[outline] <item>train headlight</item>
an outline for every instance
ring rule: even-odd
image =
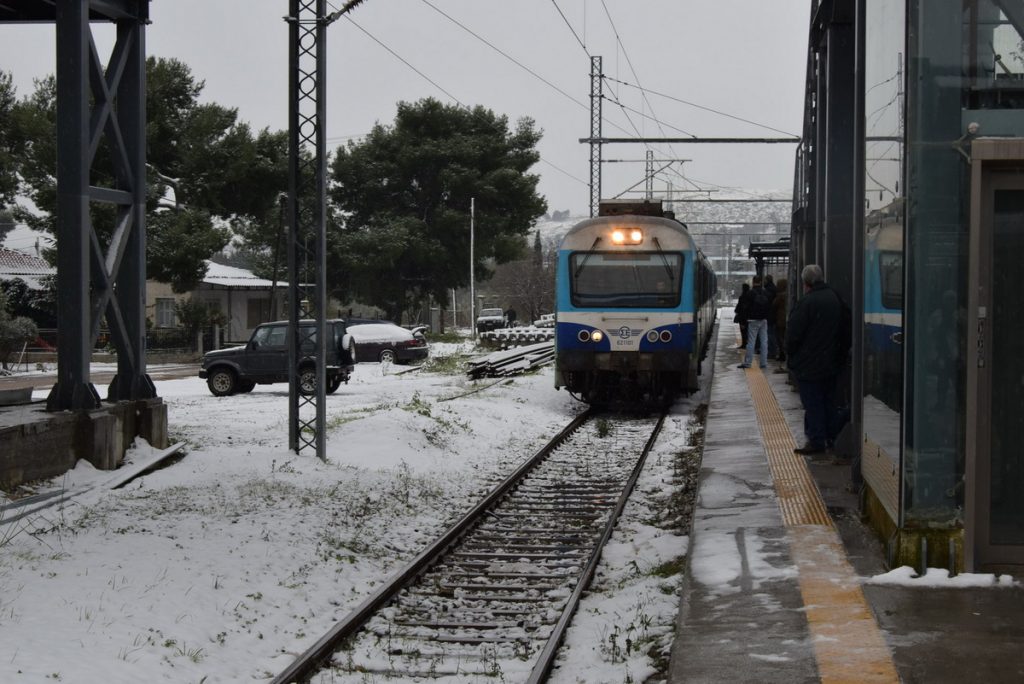
[[[590,339],[590,332],[584,329],[579,331],[577,336],[580,342],[588,342]]]
[[[591,339],[595,342],[600,342],[603,338],[603,333],[599,330],[595,330],[591,335]]]
[[[646,335],[648,342],[653,343],[658,342],[659,333],[655,330],[650,330]]]
[[[615,228],[611,234],[611,242],[616,245],[637,245],[643,243],[643,231],[638,228]]]

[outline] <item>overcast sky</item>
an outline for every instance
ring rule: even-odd
[[[604,136],[701,136],[782,137],[782,132],[800,134],[809,4],[802,0],[368,0],[329,28],[327,135],[330,147],[367,132],[375,122],[393,122],[396,103],[429,97],[488,107],[512,119],[530,116],[545,133],[539,147],[543,161],[535,169],[551,210],[570,209],[582,215],[588,208],[589,148],[577,140],[589,136],[590,54],[603,56],[604,76],[648,89],[646,100],[637,88],[612,82],[605,83]],[[239,117],[257,127],[287,127],[287,0],[153,0],[147,38],[149,55],[182,59],[206,85],[202,98],[238,109]],[[675,145],[656,148],[656,159],[692,159],[659,176],[654,189],[725,186],[750,192],[791,189],[794,145]],[[32,79],[53,72],[55,48],[52,25],[0,25],[0,68],[12,72],[20,96],[32,91]],[[644,163],[614,163],[603,166],[603,196],[611,197],[638,183],[643,190]],[[644,159],[644,145],[605,145],[604,159]],[[769,130],[686,105],[679,99],[778,129]],[[113,32],[96,28],[102,54],[108,54]],[[425,75],[421,76],[382,46],[381,42]],[[510,57],[483,43],[474,33]]]

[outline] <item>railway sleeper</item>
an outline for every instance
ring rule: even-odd
[[[564,586],[571,586],[576,583],[567,581],[562,583],[512,584],[507,585],[491,583],[454,583],[442,582],[438,585],[445,589],[464,590],[481,590],[504,591],[549,591],[561,588]]]
[[[446,571],[442,573],[444,577],[451,578],[475,578],[484,577],[490,579],[527,579],[550,580],[554,581],[564,579],[568,574],[542,573],[498,572],[477,572],[455,571]]]
[[[564,560],[577,560],[584,559],[588,554],[588,549],[575,548],[571,550],[571,554],[516,553],[488,552],[476,552],[472,553],[457,551],[452,553],[451,556],[458,559],[502,559],[512,561],[520,561],[543,560],[553,561]]]
[[[569,535],[558,535],[530,534],[518,535],[510,532],[502,535],[490,534],[474,534],[471,541],[489,543],[492,547],[500,543],[508,543],[515,545],[532,543],[543,545],[553,545],[573,547],[588,543],[592,539],[592,535],[580,533]]]
[[[459,606],[457,610],[457,615],[479,615],[488,619],[496,617],[503,617],[516,618],[522,621],[536,618],[534,622],[547,623],[553,621],[547,618],[551,617],[546,613],[524,612],[520,606],[503,608]],[[436,620],[439,613],[446,616],[455,615],[456,611],[446,609],[441,611],[436,608],[427,609],[421,604],[409,604],[402,607],[403,614],[407,616],[423,615]]]
[[[455,590],[450,594],[446,595],[427,589],[420,590],[414,587],[409,590],[411,596],[436,598],[444,600],[455,600],[461,602],[521,603],[525,602],[542,603],[549,603],[560,598],[547,596],[547,592],[559,592],[563,587],[558,587],[541,592],[532,588],[527,588],[518,593],[497,593],[501,589],[497,589],[494,593],[477,593],[467,590],[459,590],[456,595]]]
[[[516,551],[539,552],[551,551],[553,552],[572,551],[577,549],[580,545],[556,544],[503,543],[497,546],[493,544],[477,545],[470,543],[475,540],[468,540],[462,550],[465,553],[472,553],[484,551],[491,549],[498,551],[507,551],[512,550]]]
[[[500,511],[495,511],[490,514],[500,518],[521,519],[524,514],[528,514],[534,519],[551,519],[559,521],[571,521],[592,522],[600,519],[603,515],[596,514],[566,513],[557,509],[543,510],[545,511],[537,510],[528,511],[518,508],[504,508]]]
[[[561,535],[575,537],[588,534],[586,530],[582,530],[578,527],[572,528],[552,526],[550,527],[523,527],[515,525],[505,524],[497,524],[493,522],[488,522],[479,526],[476,531],[490,534],[499,535],[502,537],[512,534],[537,535]]]

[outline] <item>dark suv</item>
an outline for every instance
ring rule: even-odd
[[[258,384],[266,384],[288,382],[288,321],[279,321],[260,325],[253,332],[249,341],[243,346],[213,351],[204,354],[198,377],[206,379],[212,395],[221,396],[249,392]],[[354,344],[343,319],[326,320],[326,327],[329,337],[326,353],[326,393],[330,394],[337,390],[343,382],[347,383],[354,366]],[[315,363],[307,362],[299,367],[299,392],[312,395],[316,387]],[[309,332],[312,341],[304,352],[310,355],[315,354],[315,320],[302,320],[299,339],[304,339]]]

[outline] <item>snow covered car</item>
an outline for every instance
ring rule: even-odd
[[[476,327],[478,332],[483,332],[506,327],[507,323],[503,310],[499,308],[484,308],[476,320]]]
[[[347,328],[355,343],[355,359],[359,361],[373,361],[401,363],[425,359],[430,349],[424,337],[392,323],[353,324]]]
[[[208,388],[214,396],[222,396],[251,392],[255,385],[288,382],[288,345],[287,341],[288,321],[261,324],[254,330],[250,339],[245,345],[207,352],[203,355],[199,377],[207,380]],[[347,331],[346,322],[340,318],[325,321],[329,339],[326,351],[326,393],[330,394],[336,391],[343,382],[347,383],[354,366],[354,343]],[[315,363],[307,362],[299,366],[299,392],[312,395],[316,387]],[[302,328],[299,338],[312,340],[303,353],[314,355],[315,333],[312,329],[316,321],[304,320],[299,323]]]
[[[555,316],[552,312],[548,314],[542,314],[541,317],[533,322],[533,326],[539,328],[553,328],[555,325]]]

